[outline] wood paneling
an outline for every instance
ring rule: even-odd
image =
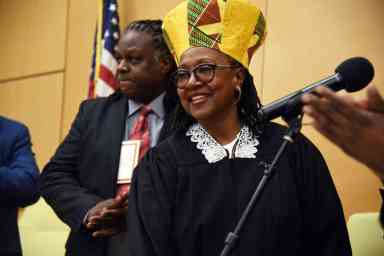
[[[67,5],[67,1],[57,0],[37,0],[33,1],[27,0],[20,0],[14,1],[0,0],[0,54],[1,58],[0,67],[0,80],[4,80],[61,70],[63,72],[64,64]]]
[[[125,19],[129,22],[134,20],[143,19],[161,19],[167,12],[173,8],[178,4],[182,2],[182,0],[169,0],[165,1],[151,0],[142,1],[138,0],[133,0],[128,3],[121,7],[125,8],[124,12],[126,16],[125,15]]]
[[[384,54],[382,50],[384,43],[384,37],[382,31],[384,24],[382,13],[384,2],[380,0],[357,1],[345,0],[334,1],[330,0],[313,2],[304,0],[280,1],[269,0],[268,19],[269,35],[266,46],[265,77],[264,83],[266,87],[264,102],[269,102],[305,85],[318,80],[333,73],[334,69],[344,60],[353,56],[363,56],[368,57],[379,71],[384,69]],[[377,72],[376,81],[380,83],[384,82],[384,74]]]
[[[62,138],[65,136],[78,110],[80,102],[86,99],[88,90],[88,83],[91,65],[91,59],[93,51],[93,40],[96,27],[97,9],[97,1],[91,0],[84,0],[80,1],[76,0],[69,0],[69,16],[68,29],[67,46],[66,65],[65,80],[63,121],[62,126]]]
[[[268,0],[268,11],[269,37],[266,44],[263,83],[264,87],[263,102],[267,103],[333,73],[337,65],[345,59],[354,56],[364,56],[369,58],[375,65],[377,72],[376,80],[379,84],[383,82],[384,58],[384,52],[380,50],[384,44],[382,11],[384,7],[384,2],[380,0],[357,1],[345,0],[308,1],[304,0],[282,1],[276,1]],[[321,150],[330,168],[345,210],[346,216],[359,211],[377,211],[380,203],[378,192],[379,182],[365,167],[351,159],[316,132],[307,126],[304,131]]]
[[[59,142],[60,122],[62,110],[62,99],[63,73],[52,75],[0,84],[0,111],[1,115],[15,119],[24,123],[29,127],[33,145],[33,149],[35,153],[39,167],[42,168],[53,154]]]

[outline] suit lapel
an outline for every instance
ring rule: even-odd
[[[111,186],[108,191],[109,191],[113,194],[110,196],[114,196],[116,192],[116,186],[117,178],[120,156],[121,147],[121,143],[124,137],[125,128],[127,111],[128,110],[127,97],[121,93],[120,95],[116,95],[117,98],[111,97],[107,111],[107,117],[105,120],[106,124],[105,125],[106,128],[104,132],[106,140],[104,144],[106,147],[105,151],[108,152],[108,170],[112,173],[111,177],[112,181],[107,183],[112,185]]]

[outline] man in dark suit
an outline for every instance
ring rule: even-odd
[[[367,97],[357,100],[347,95],[339,95],[326,88],[321,88],[316,90],[316,94],[308,94],[304,96],[302,100],[305,105],[303,111],[313,118],[313,125],[318,131],[337,145],[345,152],[352,157],[368,166],[381,180],[384,185],[384,163],[383,159],[384,153],[384,100],[375,86],[369,86],[367,89]],[[384,203],[380,213],[380,221],[384,227]],[[384,202],[384,189],[380,188],[380,193]]]
[[[137,124],[145,118],[141,116],[144,109],[150,109],[146,116],[148,120],[145,145],[152,147],[165,138],[170,132],[170,116],[177,101],[175,89],[169,82],[170,73],[176,68],[162,35],[161,21],[144,20],[131,23],[125,30],[121,39],[116,53],[118,61],[117,79],[119,83],[119,90],[107,98],[100,98],[83,102],[68,134],[42,173],[42,195],[62,221],[70,226],[71,230],[66,246],[67,255],[92,255],[97,256],[112,255],[111,248],[115,235],[124,232],[127,191],[116,197],[120,190],[117,185],[119,174],[120,154],[123,141],[130,139],[136,128]]]
[[[21,250],[19,234],[17,223],[17,212],[19,207],[24,207],[34,203],[39,199],[38,182],[39,172],[31,149],[31,145],[29,133],[27,127],[20,123],[0,116],[0,203],[1,201],[0,214],[1,221],[0,228],[0,255],[5,256],[11,256],[22,255]]]

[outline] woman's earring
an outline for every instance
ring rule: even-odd
[[[241,88],[240,86],[236,86],[235,89],[235,94],[234,92],[235,97],[235,101],[234,104],[236,104],[240,101],[241,97]]]

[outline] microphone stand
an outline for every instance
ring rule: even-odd
[[[275,156],[271,164],[265,166],[264,174],[261,180],[257,186],[248,204],[242,214],[236,226],[234,231],[228,234],[225,240],[225,246],[221,252],[220,256],[227,256],[234,247],[236,242],[239,238],[239,234],[245,222],[251,211],[260,197],[263,190],[265,186],[271,177],[274,173],[274,168],[281,156],[284,152],[288,144],[289,143],[293,143],[296,136],[300,131],[302,126],[302,115],[300,114],[294,116],[288,111],[286,115],[282,117],[288,124],[288,128],[285,135],[283,137],[283,142]]]

